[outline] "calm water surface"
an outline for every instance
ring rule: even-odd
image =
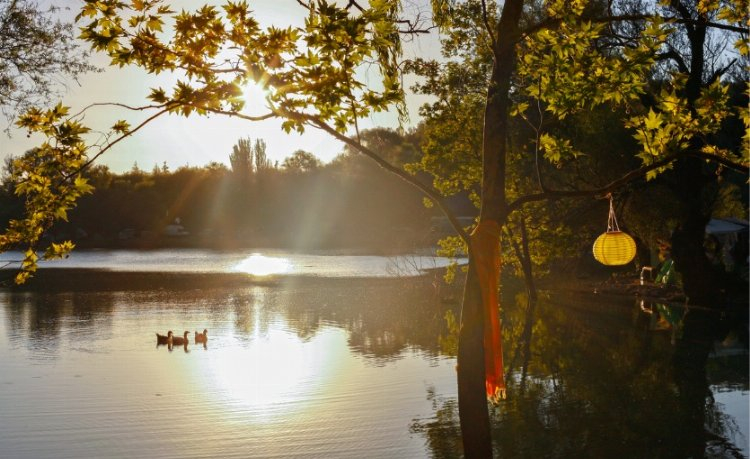
[[[414,328],[437,325],[438,311],[421,310],[409,315],[415,324],[393,327],[395,299],[384,297],[386,290],[361,286],[348,289],[319,287],[251,288],[241,291],[36,294],[0,293],[0,456],[4,458],[185,457],[424,457],[425,439],[409,430],[413,420],[432,417],[432,404],[426,397],[428,389],[450,395],[454,384],[454,359],[438,354],[435,338]],[[209,329],[209,344],[172,348],[156,345],[155,332],[190,330],[191,344],[194,330]]]
[[[446,292],[416,279],[296,279],[292,276],[276,285],[231,288],[129,291],[35,293],[0,290],[0,458],[267,457],[418,458],[460,456],[455,380],[455,361],[444,314],[457,311]],[[503,314],[509,399],[492,410],[494,443],[498,457],[748,457],[747,317],[728,317],[675,305],[663,305],[590,295],[550,295],[530,306],[522,296],[507,295]],[[190,331],[188,348],[156,346],[155,333]],[[193,331],[208,328],[208,346],[193,344]]]

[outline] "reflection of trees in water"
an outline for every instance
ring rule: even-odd
[[[625,304],[607,304],[600,297],[595,305],[585,298],[545,298],[534,307],[519,296],[516,304],[506,308],[503,315],[507,362],[511,366],[508,381],[509,398],[492,409],[494,449],[499,457],[709,457],[743,457],[730,440],[736,433],[736,426],[714,401],[709,388],[706,371],[707,359],[716,339],[726,337],[727,329],[716,312],[691,310],[684,317],[681,336],[673,346],[671,333],[649,330],[649,319],[643,320]],[[433,393],[427,393],[435,408],[435,418],[415,421],[412,430],[424,434],[434,457],[459,457],[461,450],[455,399],[437,399]],[[741,377],[747,383],[745,372]]]
[[[296,283],[292,280],[283,288],[270,287],[235,295],[231,301],[237,331],[247,334],[258,333],[259,323],[268,325],[271,321],[283,320],[287,328],[303,340],[310,340],[322,327],[334,325],[349,331],[349,347],[355,352],[371,358],[388,360],[398,358],[406,349],[415,348],[438,355],[437,338],[444,327],[443,315],[446,307],[438,302],[431,293],[431,284],[413,279],[391,280],[331,280],[324,282],[304,282]]]
[[[271,328],[280,328],[296,334],[303,342],[312,339],[324,327],[341,327],[349,333],[349,345],[351,350],[372,359],[396,359],[406,350],[415,348],[435,355],[439,355],[438,336],[445,332],[444,313],[449,305],[440,303],[429,280],[423,282],[417,279],[354,279],[298,280],[291,277],[281,285],[258,286],[236,289],[213,289],[209,290],[141,292],[127,294],[128,308],[141,308],[146,314],[157,305],[160,313],[171,311],[184,317],[185,321],[205,319],[204,314],[208,315],[207,324],[201,323],[200,329],[229,322],[236,339],[245,340],[266,336]],[[170,324],[169,327],[179,327],[183,324]]]
[[[438,459],[461,458],[463,453],[458,414],[458,404],[456,398],[443,398],[435,393],[433,386],[427,388],[427,398],[432,404],[432,408],[435,413],[434,418],[427,420],[415,420],[410,427],[410,432],[423,435],[426,440],[428,449],[431,453],[433,458]]]
[[[6,317],[9,322],[8,331],[11,342],[25,343],[31,351],[45,357],[57,350],[63,337],[72,342],[87,341],[93,336],[108,332],[112,326],[112,311],[114,307],[114,298],[112,293],[36,293],[8,292],[5,296]]]
[[[370,286],[364,285],[351,292],[354,296],[354,303],[341,297],[330,303],[325,310],[326,316],[341,325],[350,333],[348,343],[352,350],[365,356],[384,361],[398,358],[405,350],[416,348],[433,355],[439,354],[438,339],[445,326],[443,318],[446,308],[434,297],[432,283],[406,279],[391,282],[389,286]]]
[[[256,333],[263,335],[267,334],[268,328],[268,324],[267,297],[270,293],[263,289],[253,289],[249,292],[244,294],[236,294],[228,295],[226,299],[226,304],[233,315],[233,321],[236,334],[239,338],[246,338]],[[262,317],[266,320],[259,321]]]
[[[180,332],[195,322],[200,329],[229,322],[237,339],[246,340],[265,336],[271,328],[279,326],[295,334],[304,341],[310,340],[324,327],[332,326],[344,328],[349,334],[349,346],[352,351],[379,362],[396,359],[406,350],[417,349],[433,355],[439,355],[438,338],[445,327],[443,317],[447,306],[440,303],[429,280],[409,279],[358,279],[296,280],[292,278],[281,285],[257,286],[235,289],[173,290],[167,289],[127,292],[26,293],[9,291],[6,295],[8,328],[12,340],[40,350],[58,349],[60,339],[85,340],[110,334],[115,303],[133,313],[162,315],[169,318],[161,332],[171,329]]]

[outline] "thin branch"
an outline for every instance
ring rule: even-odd
[[[672,59],[676,64],[681,72],[686,74],[689,73],[689,69],[682,56],[670,45],[669,47],[669,51],[656,55],[657,60],[661,60]]]
[[[630,15],[609,16],[596,18],[585,18],[593,23],[606,23],[630,21],[644,21],[658,17],[657,15],[649,14],[634,14]],[[533,34],[543,29],[553,29],[557,27],[562,23],[562,18],[548,18],[523,30],[520,36],[521,39]],[[743,34],[750,34],[750,28],[743,27],[727,24],[708,21],[700,21],[701,26]],[[678,24],[684,24],[690,26],[700,22],[691,18],[666,17],[661,19],[665,21]]]
[[[414,20],[406,19],[398,19],[394,21],[397,24],[404,24],[408,27],[405,29],[399,29],[398,33],[403,35],[420,34],[428,34],[433,30],[438,28],[438,26],[434,25],[426,27],[421,27],[422,23],[423,23],[422,19],[421,14],[418,13]]]
[[[706,83],[709,85],[713,83],[727,72],[737,61],[736,57],[730,61],[727,65],[715,71]]]
[[[507,208],[509,213],[521,207],[527,203],[549,199],[575,197],[583,197],[601,195],[608,193],[634,180],[642,177],[651,171],[668,165],[681,156],[676,154],[667,157],[650,165],[639,168],[630,172],[602,187],[588,190],[549,190],[538,193],[522,196],[510,203]]]
[[[431,31],[436,29],[439,27],[437,26],[431,26],[426,28],[420,29],[413,28],[405,29],[400,29],[399,28],[398,33],[403,35],[420,34],[427,34],[431,33]]]
[[[547,190],[540,193],[532,194],[520,197],[508,205],[508,213],[521,207],[526,203],[548,199],[574,197],[581,197],[601,195],[609,193],[622,186],[636,179],[643,177],[650,171],[666,166],[680,157],[685,155],[697,157],[716,162],[743,174],[746,175],[750,172],[748,166],[734,162],[727,158],[712,154],[701,152],[686,152],[682,155],[674,154],[652,164],[632,171],[602,187],[588,190]]]
[[[483,22],[491,41],[491,49],[494,49],[496,45],[496,38],[494,35],[493,29],[490,24],[489,21],[487,9],[486,0],[482,0],[481,2]]]
[[[346,7],[344,8],[348,9],[352,7],[352,6],[359,10],[361,12],[365,11],[363,10],[365,9],[354,0],[349,0],[349,1]]]
[[[75,118],[80,116],[91,108],[96,107],[118,107],[133,111],[143,111],[151,109],[161,109],[166,108],[168,104],[151,105],[141,106],[131,106],[123,103],[111,102],[105,102],[101,103],[93,103],[85,107],[75,114],[70,117]]]
[[[710,28],[728,31],[742,34],[746,34],[750,33],[750,29],[745,27],[735,26],[730,24],[726,24],[709,21],[701,21],[690,19],[666,18],[667,21],[671,21],[678,24],[695,25],[700,23],[701,26],[705,26],[706,28]]]
[[[257,116],[246,115],[236,112],[210,108],[193,105],[188,105],[197,110],[204,110],[211,113],[232,117],[254,122],[267,120],[279,116],[278,114],[272,111],[263,115],[255,115]]]
[[[733,161],[729,158],[722,156],[714,154],[702,152],[688,152],[687,155],[700,158],[719,163],[720,164],[739,173],[747,175],[750,171],[750,167],[745,164],[741,164]]]
[[[134,128],[130,130],[105,146],[91,158],[76,170],[64,176],[64,181],[74,176],[87,168],[97,159],[103,154],[109,150],[114,146],[126,138],[129,137],[135,133],[155,119],[164,114],[169,112],[173,107],[168,107],[160,111],[149,117]]]

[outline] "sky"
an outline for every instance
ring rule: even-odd
[[[108,166],[113,172],[120,173],[129,170],[136,164],[145,171],[165,163],[172,170],[182,166],[202,166],[214,161],[228,164],[232,147],[240,138],[265,139],[269,158],[280,163],[288,156],[300,149],[311,152],[327,163],[343,151],[343,145],[324,132],[309,128],[304,134],[287,134],[280,129],[280,121],[251,122],[218,116],[209,117],[165,115],[150,124],[103,155],[96,163]],[[92,55],[92,63],[104,69],[102,73],[89,73],[75,81],[68,81],[61,97],[62,103],[71,107],[71,113],[75,113],[93,103],[115,102],[138,106],[150,103],[145,97],[151,87],[161,86],[167,90],[176,77],[165,74],[153,76],[138,68],[107,68],[108,58],[102,55]],[[301,8],[295,0],[255,0],[250,3],[262,25],[287,25],[294,22],[301,23]],[[94,107],[86,111],[84,124],[104,130],[119,119],[125,119],[133,126],[149,115],[145,113],[131,113],[109,107]],[[10,155],[17,156],[43,142],[43,136],[27,136],[26,132],[12,128],[9,136],[0,132],[0,160]],[[435,35],[405,43],[405,57],[438,56],[438,39]],[[375,127],[399,127],[395,113],[379,113],[359,122],[360,130]],[[426,101],[424,96],[411,96],[407,100],[412,125],[418,121],[417,107]],[[219,1],[183,0],[171,2],[181,8],[190,9],[207,3],[223,4]],[[246,108],[252,113],[261,113],[263,108],[249,103]],[[71,5],[71,10],[62,13],[66,18],[75,16],[77,9]],[[250,87],[248,91],[251,96],[255,91]]]

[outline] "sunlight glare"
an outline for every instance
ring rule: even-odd
[[[266,110],[267,104],[266,100],[269,95],[269,90],[263,87],[262,82],[253,82],[252,80],[245,84],[243,97],[245,101],[245,109],[255,114],[259,114]]]
[[[292,266],[289,260],[285,258],[274,258],[255,253],[243,260],[233,267],[233,271],[245,273],[256,276],[266,276],[274,274],[283,274],[292,271]]]
[[[340,344],[324,338],[305,341],[287,331],[272,328],[264,333],[256,332],[249,345],[237,342],[225,348],[210,360],[207,374],[211,375],[208,393],[217,394],[230,408],[231,412],[248,412],[256,422],[264,422],[271,418],[283,416],[290,420],[291,413],[304,413],[306,405],[315,397],[313,393],[325,386],[325,382],[336,372],[336,364],[332,357],[332,345]]]

